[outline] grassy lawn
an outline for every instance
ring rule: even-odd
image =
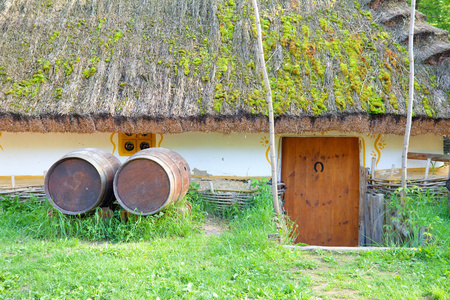
[[[220,236],[206,235],[201,231],[206,213],[194,193],[190,193],[193,214],[185,215],[174,206],[159,216],[139,218],[126,222],[117,217],[103,219],[96,216],[82,218],[67,217],[55,212],[48,217],[49,204],[45,203],[20,204],[12,200],[0,201],[0,299],[210,299],[438,299],[450,299],[450,219],[448,213],[442,211],[442,203],[430,200],[426,220],[433,236],[428,245],[413,250],[404,248],[381,252],[345,253],[318,251],[309,252],[284,248],[275,242],[267,239],[267,235],[274,232],[270,197],[259,197],[255,206],[244,211],[230,211],[220,218],[226,229]]]

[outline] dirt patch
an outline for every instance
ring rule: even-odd
[[[309,254],[302,255],[301,259],[309,263],[304,262],[300,265],[300,269],[304,266],[308,267],[300,271],[300,272],[308,277],[311,283],[311,288],[320,299],[360,299],[359,291],[346,288],[340,288],[335,279],[336,276],[340,277],[339,270],[348,266],[356,264],[356,256],[350,255],[332,255],[328,253],[320,256]]]
[[[224,232],[228,230],[228,221],[224,220],[222,220],[212,217],[207,217],[204,224],[203,225],[202,230],[205,235],[212,235],[219,236]]]
[[[378,278],[384,277],[391,278],[395,277],[396,273],[382,270],[379,264],[371,262],[361,261],[360,255],[326,252],[302,253],[297,261],[295,267],[291,271],[304,276],[309,283],[317,299],[360,299],[362,294],[368,289],[364,286],[364,282],[373,282],[374,276]],[[355,283],[355,278],[359,279]]]

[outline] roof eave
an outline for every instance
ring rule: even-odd
[[[26,117],[8,114],[0,116],[0,127],[3,131],[12,132],[37,132],[41,133],[60,132],[80,133],[111,132],[141,133],[172,134],[187,132],[216,132],[227,134],[235,132],[248,133],[269,132],[268,118],[264,116],[244,117],[222,117],[204,116],[196,118],[176,119],[141,119],[82,116],[68,116]],[[403,135],[406,122],[406,117],[398,115],[385,115],[349,114],[336,116],[320,116],[296,118],[281,116],[276,119],[275,130],[278,135],[303,134],[310,132],[323,133],[331,131],[359,133],[375,133],[399,135]],[[433,119],[421,117],[415,117],[412,124],[412,135],[430,134],[443,135],[450,135],[450,119]]]

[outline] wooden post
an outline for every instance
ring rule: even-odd
[[[382,194],[376,194],[375,198],[375,202],[374,219],[373,218],[374,224],[374,240],[378,245],[382,245],[384,218],[384,195]]]
[[[448,162],[450,159],[450,154],[444,154],[426,153],[408,152],[407,157],[409,159],[423,160],[427,160],[429,158],[434,161]]]
[[[377,194],[375,195],[368,195],[366,203],[367,208],[365,218],[365,226],[367,244],[378,245],[382,243],[383,234],[384,216],[384,194]]]
[[[275,220],[274,219],[278,232],[281,233],[283,221],[279,204],[278,197],[278,189],[277,181],[278,183],[277,168],[276,166],[277,162],[275,155],[275,140],[274,119],[272,99],[272,93],[269,79],[267,73],[262,41],[262,35],[260,21],[259,11],[257,3],[257,0],[253,0],[252,3],[253,4],[255,20],[257,32],[257,56],[260,62],[266,91],[267,104],[268,108],[269,124],[269,134],[270,156],[271,167],[272,181],[272,194],[274,211],[276,215]]]
[[[447,206],[449,213],[450,211],[450,191],[448,191],[447,193],[448,195]],[[450,159],[449,161],[449,165],[448,178],[450,181]]]
[[[371,225],[370,227],[371,222],[370,207],[371,202],[369,198],[373,196],[367,193],[364,197],[364,237],[365,241],[364,246],[368,246],[372,244],[371,241]]]
[[[372,157],[371,166],[371,175],[372,179],[375,179],[375,175],[376,161],[376,157]]]
[[[401,198],[404,198],[406,196],[407,180],[407,154],[409,146],[409,142],[411,130],[413,108],[414,102],[414,54],[413,50],[414,38],[415,6],[416,0],[411,0],[411,5],[410,22],[408,40],[409,65],[410,69],[409,76],[409,93],[407,109],[406,124],[403,147],[402,156],[402,170],[401,183],[402,187],[401,194]]]
[[[359,212],[359,241],[357,245],[362,246],[366,245],[365,221],[365,199],[367,195],[367,190],[368,168],[361,167],[360,170],[360,179]]]
[[[213,185],[213,182],[211,181],[207,182],[209,183],[210,192],[214,194],[215,193]]]
[[[424,179],[426,180],[428,179],[429,171],[430,164],[431,162],[431,158],[427,158],[427,162],[425,171],[425,175]]]

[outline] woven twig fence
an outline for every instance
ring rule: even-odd
[[[31,199],[35,199],[41,201],[46,201],[46,197],[44,187],[43,185],[30,185],[32,186],[10,187],[0,187],[0,201],[2,197],[9,197],[14,198],[16,197],[22,201],[26,201]]]
[[[200,193],[203,200],[207,202],[213,206],[218,209],[224,209],[233,205],[237,205],[241,208],[247,207],[249,205],[254,201],[254,193],[249,191],[241,191],[237,192],[225,191],[216,191],[213,193],[209,191],[201,191]]]
[[[445,178],[436,178],[434,179],[424,179],[408,180],[407,184],[408,188],[414,188],[416,187],[420,189],[424,192],[427,190],[429,190],[437,195],[441,196],[445,196],[448,194],[448,190],[445,188],[447,179]],[[388,195],[394,193],[397,189],[401,187],[401,182],[384,179],[369,179],[368,181],[367,192],[374,195],[377,194],[381,194]]]
[[[236,205],[241,208],[247,207],[253,204],[256,196],[258,192],[257,190],[242,190],[238,191],[224,190],[214,190],[214,192],[208,191],[201,191],[199,192],[203,200],[210,204],[213,207],[219,210],[222,210],[230,207]],[[284,196],[285,189],[284,184],[278,186],[278,195],[283,212]]]

